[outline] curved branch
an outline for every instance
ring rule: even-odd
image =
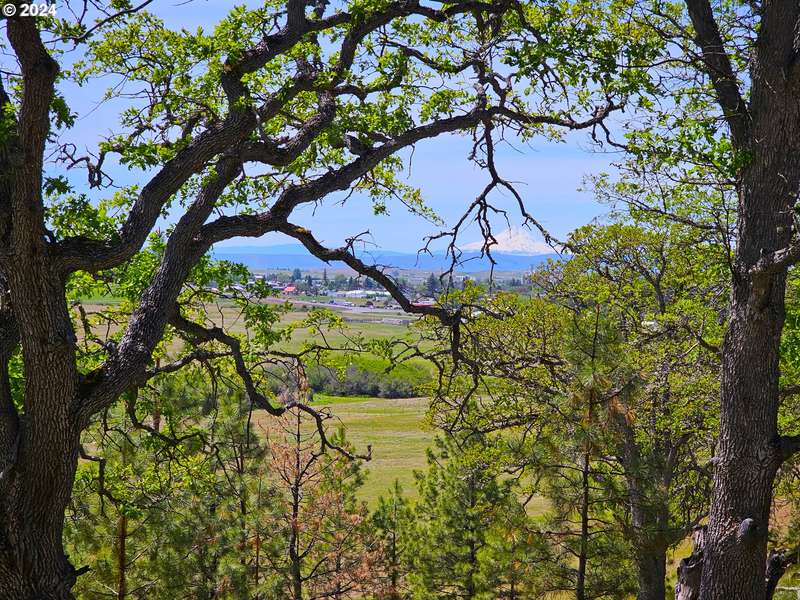
[[[730,129],[735,147],[740,150],[749,145],[751,119],[748,108],[740,92],[736,76],[724,44],[709,0],[685,0],[689,15],[696,33],[695,41],[701,51],[705,69],[713,84],[718,100]]]
[[[368,265],[355,256],[352,251],[352,243],[346,246],[334,249],[325,248],[312,234],[309,230],[290,223],[286,223],[277,227],[277,230],[300,241],[311,254],[326,262],[335,261],[342,261],[359,274],[369,277],[385,288],[407,313],[434,316],[446,324],[451,324],[460,317],[441,307],[414,304],[403,292],[397,283],[376,265]]]
[[[775,274],[799,262],[800,262],[800,242],[797,241],[786,247],[764,255],[750,269],[749,274],[753,277],[759,278]]]
[[[164,204],[194,175],[199,172],[217,155],[236,145],[255,128],[256,120],[251,112],[236,111],[230,114],[224,121],[211,126],[163,166],[161,170],[145,185],[132,207],[116,241],[96,240],[81,238],[68,238],[58,244],[57,253],[63,272],[82,270],[94,272],[115,267],[132,257],[143,245],[160,215]]]
[[[168,240],[161,263],[150,284],[141,298],[139,306],[132,314],[127,329],[116,349],[101,367],[88,375],[81,384],[76,409],[81,423],[86,422],[90,416],[112,402],[121,392],[146,382],[146,366],[151,359],[152,353],[162,336],[171,311],[191,270],[207,250],[208,246],[198,245],[195,238],[197,232],[214,208],[218,199],[225,189],[240,174],[241,166],[240,161],[226,156],[218,162],[216,175],[205,184],[195,200],[178,222]]]
[[[265,410],[273,416],[278,416],[283,413],[283,408],[274,405],[262,394],[258,390],[250,372],[245,363],[241,348],[241,343],[237,338],[226,333],[220,327],[206,328],[182,316],[176,306],[169,320],[170,324],[178,330],[188,335],[196,342],[207,342],[216,341],[228,347],[233,358],[236,371],[243,383],[248,397],[253,404]]]
[[[781,461],[784,462],[791,458],[800,451],[800,435],[796,435],[788,436],[784,435],[779,437],[779,448]]]
[[[220,327],[206,328],[183,317],[176,308],[170,320],[171,324],[177,329],[187,334],[197,342],[207,342],[216,341],[228,347],[233,358],[236,372],[243,383],[248,397],[253,406],[265,410],[273,416],[279,416],[292,409],[298,409],[308,414],[314,418],[323,451],[327,448],[335,451],[351,459],[371,460],[371,446],[368,446],[367,454],[353,454],[345,448],[330,441],[325,430],[324,421],[330,416],[304,403],[295,401],[278,406],[272,404],[267,397],[260,393],[245,362],[240,342],[237,338],[226,333]]]

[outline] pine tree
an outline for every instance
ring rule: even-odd
[[[272,591],[275,598],[298,600],[325,598],[336,600],[360,597],[370,580],[373,561],[366,533],[367,510],[364,504],[357,501],[355,493],[364,481],[359,464],[342,455],[320,451],[320,436],[312,423],[306,423],[300,410],[292,409],[279,419],[281,425],[269,434],[273,485],[280,490],[273,512],[264,516],[263,529],[269,530],[271,542],[264,556],[267,567],[278,576]],[[342,430],[331,439],[340,448],[348,446]]]
[[[426,293],[430,296],[435,296],[441,287],[440,282],[436,276],[432,273],[430,273],[426,281],[425,286]]]
[[[76,584],[79,597],[102,597],[112,588],[116,598],[142,598],[164,600],[185,596],[201,599],[257,600],[264,597],[257,594],[260,576],[254,566],[257,546],[254,519],[271,499],[271,493],[263,484],[264,469],[263,448],[248,425],[248,406],[234,390],[223,388],[217,398],[203,381],[188,374],[175,379],[157,380],[153,388],[136,399],[140,410],[147,406],[149,414],[131,412],[134,399],[128,399],[127,416],[113,415],[115,426],[107,428],[103,422],[91,430],[92,451],[102,452],[102,460],[90,456],[82,465],[65,538],[71,555],[82,564],[91,560],[94,567]],[[200,436],[177,417],[189,404],[195,407],[195,419],[212,419],[215,425],[208,435]]]
[[[381,496],[378,501],[378,506],[371,517],[370,525],[377,539],[378,560],[372,592],[377,600],[400,600],[408,597],[408,583],[406,579],[408,573],[410,558],[409,547],[410,543],[409,531],[412,526],[413,514],[411,504],[407,498],[403,496],[403,491],[397,479],[386,497]]]
[[[502,460],[497,447],[480,433],[465,436],[437,438],[435,450],[428,451],[428,473],[417,475],[420,498],[414,510],[416,525],[413,536],[415,543],[410,553],[412,572],[409,578],[414,591],[414,598],[428,599],[490,600],[499,597],[511,582],[496,573],[501,569],[508,573],[509,542],[507,517],[512,514],[521,515],[512,481],[500,478]],[[516,545],[519,561],[527,561],[526,552],[532,548]]]

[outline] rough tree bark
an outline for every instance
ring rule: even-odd
[[[0,267],[8,286],[8,297],[21,344],[25,375],[24,416],[16,415],[16,408],[7,400],[3,409],[7,423],[16,424],[10,432],[6,426],[0,438],[14,437],[0,486],[0,597],[24,600],[66,598],[77,576],[64,553],[61,539],[65,509],[68,503],[77,462],[80,432],[73,418],[78,382],[75,354],[75,340],[65,298],[64,274],[53,268],[46,243],[42,198],[43,154],[49,128],[49,109],[58,67],[41,42],[33,19],[8,22],[8,37],[19,59],[26,82],[16,135],[3,140],[9,160],[3,173],[4,213],[13,215],[13,226],[7,229],[6,253],[0,259]]]
[[[675,589],[675,600],[698,600],[700,592],[700,585],[702,573],[703,555],[706,533],[706,527],[702,526],[695,529],[692,535],[692,554],[688,557],[682,559],[677,569],[677,581]]]
[[[708,529],[705,545],[700,599],[705,600],[763,600],[765,596],[765,571],[769,517],[774,479],[793,442],[780,436],[777,424],[779,392],[779,348],[785,313],[784,300],[787,268],[796,261],[797,248],[793,244],[792,210],[797,200],[800,181],[800,67],[797,58],[800,47],[797,36],[800,5],[796,2],[765,2],[760,8],[760,30],[752,48],[750,101],[744,100],[708,0],[686,0],[705,68],[729,126],[733,146],[743,165],[738,180],[738,237],[735,254],[729,324],[722,349],[721,415]]]

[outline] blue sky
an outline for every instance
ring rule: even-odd
[[[594,201],[591,193],[578,191],[585,175],[609,170],[610,157],[588,151],[585,144],[578,143],[585,137],[578,133],[562,144],[539,144],[519,150],[503,149],[498,154],[497,163],[501,175],[513,182],[524,199],[530,213],[556,236],[563,237],[573,229],[606,212],[607,208]],[[409,181],[422,189],[427,203],[448,224],[455,223],[467,206],[487,183],[487,176],[467,159],[471,145],[469,140],[453,136],[424,142],[416,146]],[[316,231],[318,236],[331,244],[342,242],[344,237],[369,229],[378,245],[389,250],[417,251],[425,236],[438,231],[439,227],[409,213],[398,203],[388,215],[372,216],[368,198],[354,196],[343,206],[329,200],[313,214],[308,206],[295,221]],[[507,209],[512,226],[521,222],[515,202],[510,196],[495,195],[494,205]],[[461,241],[465,243],[478,239],[479,231],[473,226],[465,232]],[[507,228],[504,219],[499,216],[493,221],[497,231]],[[249,244],[249,241],[232,241],[230,245]],[[283,242],[276,236],[274,243]]]
[[[497,163],[502,176],[515,183],[530,212],[557,237],[564,237],[573,229],[605,213],[608,209],[594,201],[590,192],[577,191],[586,175],[610,170],[610,156],[591,151],[587,132],[575,132],[562,143],[543,142],[498,148]],[[293,221],[309,228],[325,243],[333,245],[342,243],[349,236],[369,230],[375,243],[385,250],[416,251],[421,247],[425,236],[439,231],[440,227],[408,213],[402,205],[389,205],[390,215],[374,216],[368,198],[353,196],[342,206],[339,196],[326,199],[321,206],[303,208],[293,216]],[[454,136],[421,142],[415,149],[408,182],[421,188],[427,204],[448,224],[454,223],[487,182],[487,177],[467,159],[471,146],[470,140]],[[96,103],[109,83],[96,81],[82,89],[66,89],[68,100],[80,117],[75,127],[66,137],[80,140],[85,149],[94,147],[98,139],[115,129],[115,114],[119,106],[108,104],[97,107]],[[236,3],[228,0],[197,0],[188,4],[181,0],[156,0],[150,8],[172,27],[194,29],[199,26],[209,29]],[[231,240],[223,245],[270,245],[292,242],[277,233],[258,240],[246,239]],[[508,209],[512,225],[519,224],[519,216],[511,197],[496,196],[495,204]],[[461,243],[475,241],[479,235],[477,227],[466,229]],[[142,176],[117,172],[116,177],[120,183],[129,183]],[[494,223],[497,231],[505,229],[506,222],[499,216]],[[250,0],[246,4],[257,5],[258,1]]]

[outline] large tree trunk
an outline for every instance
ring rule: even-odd
[[[8,458],[9,464],[0,483],[0,600],[69,599],[77,576],[63,551],[62,536],[65,510],[69,501],[78,460],[79,432],[73,423],[70,412],[74,404],[76,381],[73,362],[61,361],[57,350],[41,352],[31,350],[26,358],[25,377],[25,414],[20,419],[17,441]],[[58,342],[45,339],[47,344],[58,346]],[[28,344],[23,336],[23,353]]]
[[[70,591],[76,580],[76,573],[64,552],[62,542],[64,515],[69,499],[78,458],[79,435],[69,420],[68,413],[74,400],[74,386],[64,379],[64,372],[58,368],[58,361],[37,362],[41,369],[36,375],[26,367],[26,415],[21,418],[18,446],[0,485],[0,600],[64,600],[72,598]]]
[[[731,320],[724,346],[721,417],[701,590],[702,600],[741,599],[763,600],[768,527],[774,479],[779,465],[779,454],[777,446],[778,350],[783,321],[785,276],[774,277],[760,305],[756,304],[748,287],[740,283],[735,286]]]
[[[3,241],[7,249],[0,258],[0,278],[7,287],[7,300],[13,312],[14,327],[20,343],[24,368],[24,386],[21,415],[10,400],[4,380],[0,411],[0,453],[0,600],[64,600],[72,598],[71,590],[77,574],[63,551],[62,536],[65,510],[69,500],[78,459],[80,430],[75,419],[78,389],[74,334],[66,301],[64,275],[54,266],[47,241],[46,221],[42,199],[44,150],[49,130],[49,109],[58,67],[42,43],[33,20],[19,19],[7,21],[7,35],[19,58],[24,80],[18,132],[5,136],[0,163],[3,167],[0,195]],[[8,356],[2,356],[2,379],[8,378]],[[0,96],[4,111],[10,99]],[[7,339],[8,328],[0,336]]]
[[[751,74],[752,78],[750,141],[742,158],[746,162],[740,179],[738,217],[739,237],[736,251],[729,324],[723,344],[720,427],[701,587],[701,600],[764,600],[767,538],[774,480],[782,459],[777,420],[779,397],[779,348],[785,313],[786,266],[768,270],[761,259],[789,246],[793,231],[792,212],[797,199],[800,176],[800,97],[794,77],[787,77],[788,70],[796,70],[795,33],[799,6],[794,2],[765,3]]]
[[[73,598],[70,592],[77,575],[64,552],[62,542],[64,513],[72,487],[72,482],[77,459],[77,439],[65,439],[51,451],[43,452],[44,436],[40,433],[34,434],[29,426],[25,432],[31,434],[21,436],[15,464],[5,472],[0,485],[3,495],[0,499],[0,600],[63,600]]]
[[[721,414],[701,597],[705,600],[763,600],[768,525],[774,480],[781,461],[781,454],[777,426],[780,339],[784,321],[785,271],[758,278],[744,277],[734,278],[729,327],[723,344]],[[741,236],[737,256],[737,271],[747,274],[763,255],[788,245],[791,226],[788,213],[796,195],[797,168],[794,164],[791,171],[781,168],[787,162],[777,157],[791,141],[786,139],[784,144],[776,144],[750,170],[742,194],[740,222]],[[789,171],[794,185],[791,194],[781,182]],[[771,125],[777,131],[786,131],[790,126],[779,121]]]
[[[731,598],[761,600],[765,597],[764,578],[768,526],[774,479],[780,463],[777,424],[780,338],[784,320],[785,273],[779,273],[762,282],[755,282],[747,277],[734,282],[730,321],[723,348],[721,416],[701,591],[702,600],[726,600]],[[765,182],[766,174],[762,174],[760,184],[744,190],[743,213],[740,218],[741,238],[737,259],[742,271],[747,272],[759,259],[762,249],[771,252],[788,244],[787,206],[784,194],[774,194],[774,186]],[[782,226],[787,233],[779,233]]]
[[[12,236],[16,250],[12,261],[2,261],[2,273],[9,286],[9,296],[18,329],[24,367],[23,412],[17,417],[15,439],[11,448],[6,448],[3,462],[7,464],[0,479],[0,600],[67,599],[72,597],[70,590],[76,579],[76,573],[63,552],[62,537],[65,511],[70,498],[79,455],[80,431],[75,415],[78,395],[78,377],[75,352],[76,342],[66,301],[63,277],[51,267],[44,239],[42,208],[36,200],[41,188],[41,176],[34,172],[16,179],[12,194],[17,210]],[[16,414],[15,406],[8,401],[3,408],[7,413]]]
[[[665,600],[666,594],[665,577],[666,579],[666,551],[654,550],[655,551],[639,553],[636,557],[638,584],[637,600]]]

